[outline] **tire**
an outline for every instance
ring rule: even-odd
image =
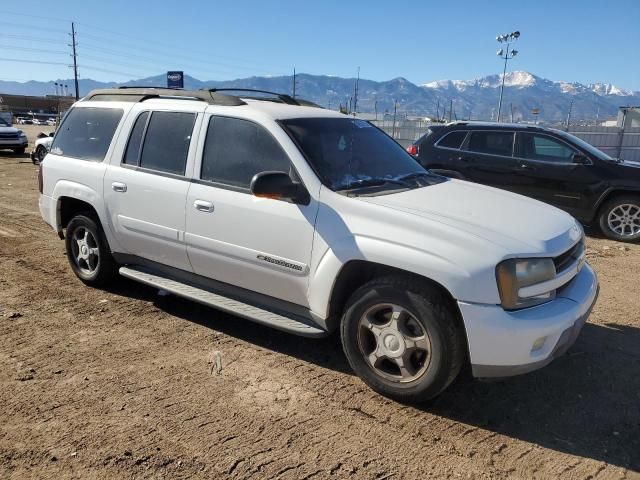
[[[341,323],[341,335],[344,352],[355,373],[373,390],[387,397],[406,403],[418,403],[433,398],[444,390],[457,376],[466,358],[466,337],[458,315],[448,298],[426,282],[416,282],[400,277],[386,277],[372,280],[358,289],[349,299]],[[404,373],[399,364],[399,357],[404,367]],[[394,316],[397,329],[393,328]]]
[[[14,154],[19,155],[24,155],[26,149],[24,148],[26,147],[20,147],[22,148],[17,148],[13,149]]]
[[[77,277],[87,285],[95,287],[105,286],[117,276],[117,265],[111,254],[110,249],[103,230],[93,214],[86,212],[74,216],[67,225],[65,239],[66,252],[71,268]]]
[[[619,241],[628,242],[640,240],[640,195],[631,195],[625,195],[617,196],[606,201],[600,209],[598,220],[601,231],[608,238]]]
[[[33,159],[33,163],[37,165],[42,163],[43,160],[47,153],[46,148],[41,145],[38,145],[35,152]]]

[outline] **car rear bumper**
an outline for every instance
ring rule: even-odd
[[[545,304],[517,311],[506,311],[498,305],[472,304],[458,301],[466,329],[473,375],[477,377],[503,377],[523,374],[543,367],[559,356],[563,355],[574,343],[587,320],[598,296],[599,288],[597,276],[589,265],[585,264],[578,275],[567,285],[557,292],[556,299]]]

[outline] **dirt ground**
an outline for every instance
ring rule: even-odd
[[[36,169],[28,158],[0,152],[0,478],[241,478],[302,479],[501,478],[640,479],[640,245],[625,245],[590,236],[587,254],[601,281],[601,297],[574,348],[543,370],[503,382],[483,383],[463,377],[432,403],[418,407],[401,405],[376,395],[351,373],[336,337],[314,340],[293,337],[172,296],[160,297],[155,290],[123,279],[106,292],[85,287],[73,276],[65,258],[63,244],[38,215]]]

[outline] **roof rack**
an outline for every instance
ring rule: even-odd
[[[283,103],[290,105],[300,105],[299,101],[288,95],[270,91],[256,89],[242,88],[213,88],[207,90],[212,93],[219,92],[223,92],[232,91],[239,92],[260,93],[272,95],[274,96]],[[255,99],[262,100],[263,98],[249,97]]]
[[[223,94],[207,90],[186,90],[155,87],[122,86],[117,88],[97,89],[90,92],[82,101],[117,101],[142,102],[149,99],[160,98],[181,98],[187,100],[203,101],[209,104],[227,106],[235,106],[246,105],[246,103],[237,96]]]

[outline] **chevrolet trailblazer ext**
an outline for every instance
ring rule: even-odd
[[[254,92],[189,91],[146,88],[96,90],[74,105],[63,121],[40,171],[40,214],[65,239],[70,268],[86,285],[101,286],[120,275],[278,329],[315,338],[339,329],[345,354],[354,371],[375,391],[402,401],[421,401],[437,395],[451,383],[467,361],[475,377],[500,377],[524,373],[544,366],[572,346],[598,295],[598,281],[585,259],[583,229],[570,215],[540,202],[497,189],[435,175],[424,169],[397,143],[369,123],[280,95],[267,99]]]

